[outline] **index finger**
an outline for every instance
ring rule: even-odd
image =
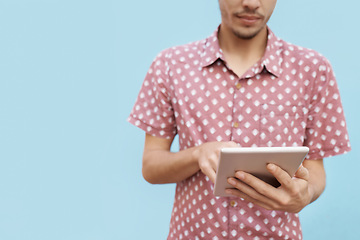
[[[202,160],[199,161],[199,165],[202,172],[214,183],[215,183],[216,173],[215,167],[217,166],[212,166],[211,161],[210,163],[207,158],[206,160],[203,156]]]
[[[267,167],[268,171],[276,178],[281,185],[286,187],[291,185],[292,183],[292,178],[286,171],[282,169],[278,166],[274,164],[271,163],[267,165]]]

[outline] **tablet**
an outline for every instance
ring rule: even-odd
[[[276,187],[280,186],[279,182],[276,179],[266,168],[267,164],[272,163],[277,165],[287,172],[290,176],[294,176],[301,163],[302,163],[309,151],[309,147],[269,147],[239,148],[225,148],[221,149],[219,163],[216,175],[214,194],[217,196],[232,196],[225,193],[225,188],[232,188],[232,186],[226,182],[229,177],[234,177],[235,172],[239,170],[247,172]]]

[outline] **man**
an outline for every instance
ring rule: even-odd
[[[168,49],[160,53],[151,66],[128,121],[146,131],[143,159],[143,176],[149,183],[177,183],[176,192],[168,239],[302,239],[301,227],[297,213],[320,196],[325,187],[325,174],[323,158],[344,153],[350,150],[346,126],[336,82],[329,62],[322,56],[314,51],[292,45],[276,37],[266,25],[276,5],[276,0],[219,0],[221,15],[221,24],[212,36],[204,40]],[[244,172],[236,172],[236,178],[227,179],[235,189],[227,191],[234,197],[216,197],[212,194],[220,148],[227,147],[298,146],[306,145],[311,149],[306,159],[293,178],[277,166],[268,164],[268,171],[274,175],[282,185],[277,189]],[[179,135],[180,151],[175,153],[169,151],[175,134]]]

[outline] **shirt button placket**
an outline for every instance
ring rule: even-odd
[[[240,89],[242,86],[240,82],[239,81],[236,85],[236,89],[239,90],[240,90]]]
[[[228,239],[238,239],[239,235],[239,221],[238,217],[237,208],[238,204],[236,200],[232,199],[229,203],[229,218],[230,216],[229,223],[229,234],[230,238]]]
[[[238,135],[238,129],[240,126],[239,117],[241,110],[239,104],[238,106],[239,100],[240,97],[241,99],[241,95],[239,90],[243,87],[241,81],[241,79],[238,79],[235,85],[235,89],[233,106],[233,121],[232,128],[233,126],[232,133],[232,140],[236,142],[239,142]]]

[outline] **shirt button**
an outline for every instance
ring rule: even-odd
[[[238,122],[234,122],[233,125],[234,128],[238,128],[239,127],[239,123]]]
[[[237,83],[236,86],[236,87],[238,90],[243,86],[239,83]]]
[[[233,199],[231,202],[230,200],[230,204],[233,208],[236,204],[236,203]]]

